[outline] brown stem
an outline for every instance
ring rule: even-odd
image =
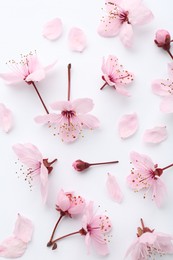
[[[58,160],[56,159],[55,159],[52,161],[48,163],[51,165]]]
[[[71,64],[68,64],[68,101],[70,101],[70,95],[71,81]]]
[[[100,89],[101,91],[107,84],[107,83],[106,81]]]
[[[171,52],[169,51],[171,50],[166,50],[168,54],[169,54],[172,59],[173,59],[173,56]]]
[[[145,227],[144,222],[142,218],[140,219],[142,228],[144,231]]]
[[[47,114],[49,114],[49,112],[40,94],[34,82],[32,81],[31,83],[33,86],[42,104]]]
[[[171,164],[167,166],[161,169],[163,170],[163,171],[173,166],[173,164]]]
[[[94,163],[88,164],[91,166],[96,165],[109,164],[115,163],[119,163],[119,161],[109,161],[111,162],[106,162]]]
[[[81,233],[82,229],[80,230],[79,230],[75,232],[70,233],[60,237],[52,241],[51,240],[51,245],[48,246],[51,246],[58,241],[64,238],[74,235],[79,234],[83,234]]]
[[[52,241],[53,238],[58,225],[64,215],[65,214],[61,214],[58,220],[55,225],[52,233],[49,241],[47,244],[47,246],[51,246],[53,244]]]

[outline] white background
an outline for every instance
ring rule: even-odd
[[[4,1],[0,0],[0,72],[8,71],[5,62],[12,58],[19,59],[21,53],[25,54],[36,49],[39,58],[45,65],[58,58],[58,63],[45,79],[37,85],[47,105],[58,100],[65,100],[67,96],[67,64],[72,63],[72,88],[71,95],[72,99],[87,97],[94,99],[95,106],[92,113],[99,118],[101,123],[100,128],[92,132],[86,131],[84,137],[71,144],[62,143],[58,137],[54,137],[47,127],[37,125],[32,118],[36,116],[45,113],[32,87],[24,83],[17,86],[6,86],[1,79],[0,84],[0,101],[12,110],[14,115],[14,126],[10,134],[0,133],[0,241],[12,233],[13,228],[18,212],[32,220],[35,227],[33,238],[26,252],[22,257],[23,260],[40,259],[44,260],[51,259],[91,259],[103,259],[93,251],[87,255],[83,237],[77,236],[62,240],[58,245],[58,249],[54,251],[45,247],[54,225],[59,215],[55,210],[57,192],[62,188],[66,191],[74,191],[88,200],[94,201],[99,214],[107,212],[113,225],[111,242],[109,244],[111,254],[104,259],[111,260],[122,260],[126,250],[135,237],[140,218],[144,219],[146,225],[158,231],[173,234],[172,216],[173,210],[173,170],[167,170],[162,177],[167,187],[168,197],[163,207],[158,209],[148,196],[144,201],[142,193],[136,194],[126,186],[126,178],[130,173],[131,168],[129,154],[132,150],[149,155],[161,168],[172,163],[173,127],[173,116],[164,114],[159,111],[160,98],[154,95],[151,90],[151,81],[158,78],[167,78],[167,63],[171,61],[170,57],[153,43],[155,33],[157,29],[167,29],[173,35],[172,13],[173,1],[149,0],[144,1],[154,14],[155,18],[151,23],[135,31],[134,45],[132,49],[125,49],[118,38],[102,38],[97,33],[97,26],[103,13],[101,9],[104,5],[104,1],[58,0],[8,0]],[[17,179],[15,164],[16,157],[11,148],[12,144],[29,142],[35,144],[43,154],[51,160],[56,157],[58,160],[50,177],[50,190],[47,204],[43,206],[40,194],[39,186],[35,183],[32,193],[22,178]],[[112,88],[106,88],[102,91],[99,90],[103,83],[101,76],[102,57],[111,54],[116,55],[124,66],[135,74],[135,82],[128,88],[132,97],[119,96]],[[139,129],[134,136],[126,140],[121,140],[118,134],[117,125],[121,115],[136,112],[139,117]],[[69,50],[67,40],[69,29],[75,26],[81,28],[86,34],[88,42],[87,49],[82,53],[75,53]],[[41,36],[44,23],[55,17],[61,18],[63,23],[63,35],[58,41],[50,42]],[[143,144],[142,137],[145,130],[160,125],[166,125],[168,133],[168,139],[163,143],[156,145]],[[121,205],[117,204],[110,199],[107,193],[106,186],[107,172],[113,174],[117,179],[124,193],[124,200]],[[119,164],[92,168],[84,173],[78,173],[74,171],[71,165],[77,158],[90,162],[113,160],[120,160]],[[77,230],[81,228],[80,218],[73,220],[65,218],[61,223],[57,232],[56,236]],[[172,259],[173,256],[164,256],[163,259]]]

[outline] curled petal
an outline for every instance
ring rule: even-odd
[[[127,138],[134,134],[137,131],[138,127],[138,118],[136,113],[132,113],[134,114],[129,114],[125,115],[120,119],[118,129],[119,127],[119,133],[121,138]]]
[[[144,142],[151,143],[159,143],[165,140],[166,139],[168,134],[167,133],[166,127],[154,127],[154,128],[146,130],[143,137]]]
[[[61,36],[62,32],[62,23],[61,19],[57,18],[53,19],[52,20],[47,22],[44,26],[43,31],[43,36],[48,39],[50,40],[54,40],[59,38]]]
[[[33,225],[31,221],[27,218],[18,214],[18,216],[13,233],[16,237],[22,240],[23,242],[28,243],[31,239],[33,232]]]
[[[77,52],[81,52],[85,49],[87,44],[86,37],[84,33],[81,29],[77,28],[73,27],[75,28],[71,28],[71,29],[68,36],[68,41],[70,49]]]
[[[160,110],[164,113],[173,113],[173,96],[168,96],[170,97],[164,97],[160,105]]]
[[[27,243],[26,243],[21,240],[17,238],[12,236],[4,240],[0,245],[0,256],[7,258],[17,258],[23,255],[27,247]]]
[[[5,133],[9,132],[12,127],[13,119],[12,113],[4,104],[0,103],[0,126],[2,127],[3,131],[7,132]]]
[[[110,196],[115,202],[120,203],[121,203],[123,199],[123,195],[121,190],[117,182],[115,177],[108,173],[108,176],[106,184],[108,192]]]

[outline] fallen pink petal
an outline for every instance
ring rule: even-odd
[[[168,135],[167,131],[166,126],[161,126],[159,127],[155,127],[151,129],[147,129],[144,133],[143,137],[143,141],[147,143],[151,143],[156,144],[162,142],[167,139]]]
[[[9,237],[0,243],[0,256],[7,258],[17,258],[22,256],[25,252],[26,251],[28,242],[30,242],[32,237],[33,231],[33,225],[31,221],[27,218],[18,214],[18,216],[17,220],[15,224],[15,228],[13,234]]]
[[[71,28],[69,32],[68,39],[69,48],[73,51],[79,52],[83,52],[87,45],[87,41],[85,33],[79,28],[73,27],[75,28]]]
[[[118,128],[119,130],[119,134],[122,139],[125,139],[135,134],[137,130],[139,125],[138,118],[137,114],[135,113],[131,114],[129,114],[122,116],[122,117],[119,122]]]
[[[42,31],[43,36],[49,40],[53,40],[57,39],[61,36],[63,29],[63,27],[62,22],[60,18],[55,18],[49,21],[44,25],[43,32]]]
[[[4,132],[8,133],[11,129],[13,125],[13,115],[11,110],[7,108],[4,104],[0,103],[0,126]]]
[[[121,203],[123,199],[123,194],[117,181],[115,177],[116,176],[114,176],[109,173],[108,174],[106,185],[107,189],[109,195],[112,200],[118,203]]]

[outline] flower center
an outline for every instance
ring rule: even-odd
[[[65,110],[61,112],[62,115],[68,119],[70,119],[76,115],[76,112],[72,110],[67,111],[69,110]]]
[[[128,16],[129,12],[127,11],[121,11],[119,14],[119,18],[121,22],[122,23],[127,22],[129,25],[130,23],[128,19]]]

